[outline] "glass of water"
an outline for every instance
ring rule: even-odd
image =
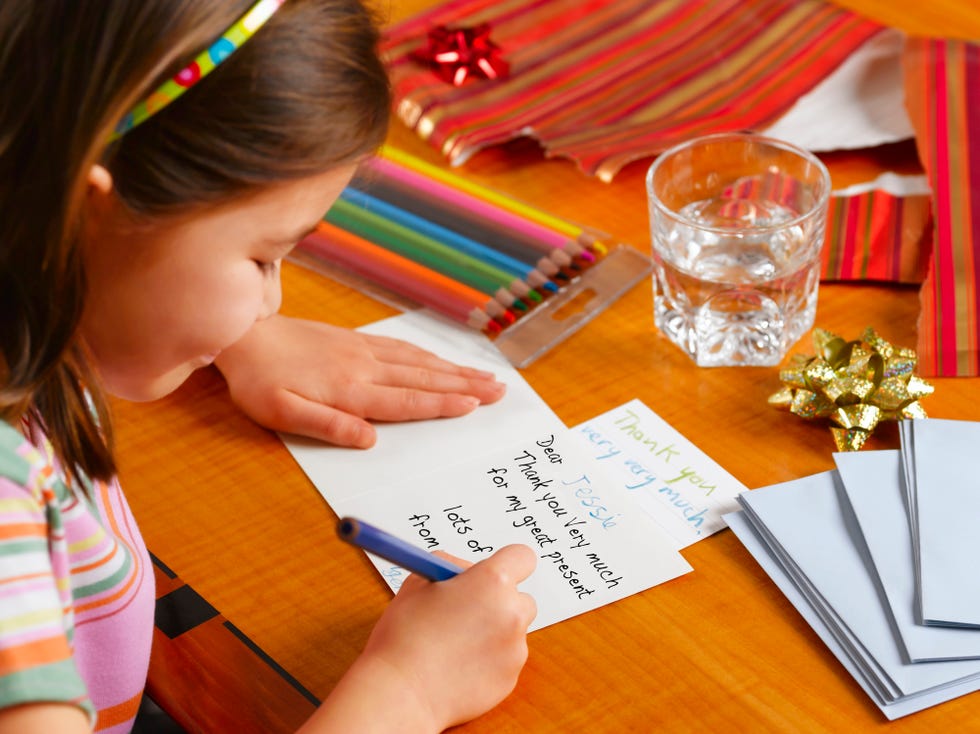
[[[820,251],[823,244],[831,184],[826,167],[814,155],[785,142],[752,134],[728,133],[700,137],[663,152],[650,167],[646,178],[655,266],[653,280],[655,324],[700,366],[778,365],[788,350],[814,323],[820,272]]]

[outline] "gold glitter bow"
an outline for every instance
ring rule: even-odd
[[[828,331],[818,328],[812,332],[816,356],[792,355],[789,366],[779,371],[784,388],[769,397],[769,404],[785,408],[804,418],[829,417],[835,424],[831,429],[838,451],[853,451],[861,448],[880,421],[927,417],[919,399],[933,392],[934,387],[914,374],[918,358],[914,350],[895,346],[880,337],[872,327],[867,327],[860,340],[847,341]]]

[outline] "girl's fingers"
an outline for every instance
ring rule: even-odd
[[[307,398],[287,390],[280,390],[260,408],[253,408],[252,418],[273,430],[308,436],[334,445],[356,448],[370,448],[376,442],[376,430],[367,420],[347,412]]]
[[[345,409],[369,419],[383,421],[401,421],[463,416],[471,412],[483,402],[490,402],[490,397],[500,398],[493,391],[489,391],[487,400],[483,400],[480,395],[434,392],[408,388],[361,384],[352,386],[344,402]]]

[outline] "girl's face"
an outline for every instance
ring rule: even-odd
[[[255,322],[275,314],[281,303],[280,261],[301,237],[312,230],[352,177],[354,165],[305,179],[277,185],[245,198],[188,215],[137,227],[119,204],[109,183],[90,187],[90,214],[84,252],[88,294],[80,330],[108,392],[129,400],[154,400],[174,390],[196,369],[211,363],[219,353],[240,339]]]

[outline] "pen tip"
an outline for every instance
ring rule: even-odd
[[[340,519],[337,526],[337,531],[341,538],[350,538],[356,535],[356,521],[350,518],[345,517]]]

